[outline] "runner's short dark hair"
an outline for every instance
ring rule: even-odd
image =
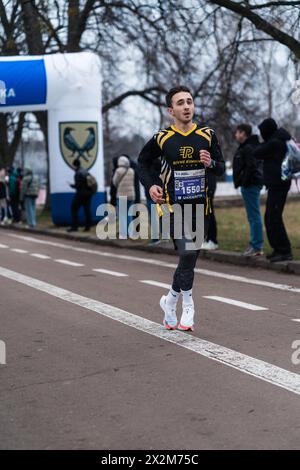
[[[245,133],[249,138],[252,134],[252,126],[248,124],[242,123],[236,127],[236,131],[245,132]]]
[[[180,92],[186,92],[193,96],[189,88],[188,87],[179,85],[170,89],[166,95],[165,99],[167,107],[172,107],[172,97],[176,94]]]

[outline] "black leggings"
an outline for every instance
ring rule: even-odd
[[[290,183],[284,186],[275,188],[269,188],[266,204],[265,220],[265,224],[267,235],[270,245],[276,253],[285,254],[291,254],[291,245],[287,234],[282,216],[287,196],[290,187]]]
[[[216,244],[218,244],[217,237],[217,223],[214,210],[213,200],[212,197],[210,201],[211,205],[211,214],[209,215],[209,219],[207,235],[205,238],[206,241],[211,241]]]
[[[172,289],[177,292],[180,292],[181,290],[186,291],[192,289],[194,278],[194,270],[199,253],[199,250],[186,250],[186,242],[185,238],[180,240],[174,240],[174,243],[179,254],[179,261],[173,277]]]
[[[177,292],[186,291],[192,289],[194,278],[194,270],[199,254],[200,249],[188,249],[187,243],[191,243],[191,240],[184,237],[180,239],[173,238],[173,242],[176,250],[178,251],[179,257],[179,261],[173,277],[172,289]],[[208,215],[204,217],[204,240],[207,235],[209,219]],[[195,221],[193,217],[193,231],[195,228]]]
[[[90,228],[92,224],[91,209],[91,202],[92,194],[91,194],[87,192],[82,192],[84,193],[77,192],[74,196],[71,207],[72,223],[72,227],[74,228],[78,228],[78,212],[81,206],[83,207],[85,215],[85,228],[88,229]]]

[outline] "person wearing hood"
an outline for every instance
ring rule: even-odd
[[[110,203],[114,206],[118,205],[117,204],[117,189],[113,183],[113,178],[116,171],[118,167],[118,162],[119,156],[115,156],[112,160],[112,173],[110,187]],[[135,199],[135,203],[140,203],[140,187],[139,178],[138,174],[136,170],[137,165],[135,161],[129,156],[125,154],[122,155],[128,158],[130,163],[130,167],[134,170],[134,175]]]
[[[118,165],[112,179],[113,184],[116,188],[116,193],[118,206],[119,216],[119,238],[127,238],[128,232],[128,226],[133,219],[133,217],[127,215],[130,207],[134,203],[136,198],[135,187],[135,172],[133,168],[131,168],[130,161],[128,157],[123,155],[118,158]],[[127,198],[127,210],[125,215],[120,208],[120,198]]]
[[[235,133],[235,139],[240,144],[234,155],[233,162],[233,179],[235,188],[241,187],[241,191],[245,207],[250,228],[250,239],[249,246],[244,253],[244,256],[261,256],[263,253],[263,229],[260,208],[260,194],[263,184],[262,164],[254,157],[253,153],[255,149],[259,145],[259,141],[257,135],[253,135],[251,125],[247,124],[241,124],[237,126]]]
[[[24,204],[27,223],[29,227],[34,228],[36,225],[36,199],[39,193],[39,180],[38,176],[34,175],[30,168],[25,168],[24,172],[24,176],[22,180],[20,196],[20,202]]]
[[[291,246],[284,224],[282,217],[289,189],[291,185],[291,181],[282,181],[281,176],[281,165],[287,150],[286,142],[291,139],[291,135],[283,128],[279,128],[275,120],[271,118],[263,120],[259,125],[260,132],[264,142],[255,149],[254,156],[258,159],[263,160],[263,179],[268,191],[265,215],[265,225],[268,239],[273,251],[267,258],[272,262],[292,260]]]

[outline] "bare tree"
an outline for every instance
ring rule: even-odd
[[[300,41],[295,37],[299,35],[300,7],[300,1],[271,1],[263,3],[244,1],[238,2],[230,0],[218,0],[210,2],[233,12],[248,20],[254,25],[256,29],[263,32],[275,41],[280,43],[287,47],[293,54],[296,60],[300,60]]]
[[[259,91],[253,77],[257,76],[264,84],[267,78],[270,86],[274,78],[273,66],[268,74],[262,74],[265,66],[259,58],[268,51],[270,42],[288,47],[295,61],[298,55],[299,2],[214,1],[190,0],[186,2],[154,0],[150,3],[140,0],[12,0],[8,2],[0,1],[0,51],[1,55],[14,54],[45,54],[57,52],[75,52],[83,50],[92,50],[100,56],[103,64],[103,114],[107,114],[104,129],[112,129],[111,118],[127,99],[135,97],[158,109],[158,118],[163,126],[167,121],[163,95],[172,84],[185,83],[194,91],[198,111],[198,119],[213,124],[224,137],[224,141],[230,142],[232,125],[239,119],[256,120],[260,115],[260,110],[266,110],[265,99],[269,100],[269,110],[276,105],[276,93],[268,97]],[[45,113],[35,113],[46,137],[47,122]],[[131,73],[130,83],[124,79],[124,64],[127,60],[126,78]]]

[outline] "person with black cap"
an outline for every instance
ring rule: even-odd
[[[272,262],[287,261],[292,259],[291,245],[285,228],[282,216],[289,189],[291,185],[291,181],[282,181],[281,176],[281,165],[287,151],[286,142],[291,139],[291,135],[283,128],[278,128],[276,121],[271,118],[266,119],[258,126],[264,142],[254,150],[254,156],[258,159],[263,160],[263,169],[264,183],[268,191],[265,215],[265,225],[268,239],[273,251],[267,258]]]

